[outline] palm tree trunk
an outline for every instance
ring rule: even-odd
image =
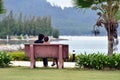
[[[113,53],[113,41],[114,43],[113,35],[111,34],[109,35],[108,36],[108,55],[112,55]]]
[[[112,55],[113,53],[113,47],[114,39],[113,32],[114,34],[113,27],[110,19],[109,21],[108,19],[107,24],[105,24],[106,29],[108,38],[108,55]]]
[[[113,32],[114,34],[112,23],[110,22],[109,21],[112,21],[110,20],[108,21],[107,25],[107,29],[108,39],[108,55],[112,55],[113,53],[113,47],[114,39]]]

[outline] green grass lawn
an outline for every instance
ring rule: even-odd
[[[47,68],[41,68],[31,69],[28,67],[12,67],[8,68],[0,68],[0,80],[120,80],[120,71],[103,71],[91,70],[87,70],[71,69],[63,69]]]

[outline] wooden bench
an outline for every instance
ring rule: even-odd
[[[62,44],[43,44],[36,43],[32,44],[25,44],[25,56],[30,58],[30,66],[31,68],[35,68],[35,58],[39,57],[44,58],[48,57],[49,58],[57,58],[57,64],[58,62],[57,67],[58,68],[63,68],[64,66],[64,59],[68,58],[68,45]]]

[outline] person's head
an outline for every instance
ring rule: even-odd
[[[44,35],[43,34],[39,34],[38,36],[38,40],[42,40],[44,37]]]
[[[45,37],[44,38],[44,42],[48,42],[49,41],[49,37],[47,36]]]

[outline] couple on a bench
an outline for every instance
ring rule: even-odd
[[[38,40],[34,41],[34,43],[39,43],[46,44],[50,44],[48,36],[44,36],[43,34],[39,34],[38,36]],[[48,59],[47,58],[43,58],[43,63],[44,67],[48,67]],[[57,63],[57,59],[55,58],[54,57],[53,62],[51,66],[52,66],[56,65],[54,64]]]

